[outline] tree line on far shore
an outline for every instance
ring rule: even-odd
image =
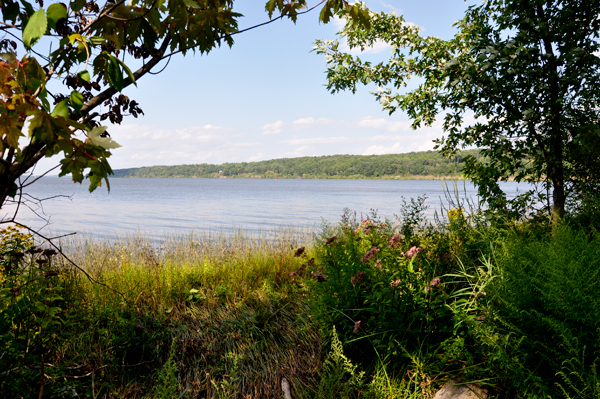
[[[469,155],[479,158],[479,150],[466,150],[452,158],[446,158],[436,151],[428,151],[399,154],[373,155],[339,155],[312,157],[284,158],[257,162],[226,163],[218,165],[212,164],[157,166],[123,169],[114,170],[114,177],[147,178],[329,178],[352,179],[395,178],[399,179],[414,178],[434,178],[449,177],[460,178],[462,169],[464,165],[463,159]]]

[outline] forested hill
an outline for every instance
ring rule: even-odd
[[[368,156],[354,155],[340,155],[312,157],[287,158],[256,162],[228,163],[217,165],[208,164],[165,166],[158,166],[124,169],[118,169],[114,171],[114,177],[151,178],[313,178],[363,179],[385,178],[408,179],[454,177],[461,177],[462,159],[468,155],[478,156],[478,150],[468,150],[460,153],[457,157],[450,159],[444,158],[436,151],[416,152],[401,154],[373,155]]]

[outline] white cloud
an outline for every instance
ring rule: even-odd
[[[396,7],[383,1],[379,1],[379,2],[383,7],[391,9],[391,10],[397,14],[402,14],[402,9]]]
[[[351,139],[344,137],[323,137],[321,138],[296,138],[282,141],[281,143],[293,146],[299,145],[302,146],[317,144],[327,144],[347,142],[351,141]]]
[[[305,129],[313,127],[324,126],[335,124],[339,124],[339,122],[331,119],[325,118],[320,118],[316,119],[313,117],[309,117],[305,118],[301,118],[293,121],[292,124],[296,129]]]
[[[273,135],[280,134],[283,130],[284,123],[282,120],[278,120],[278,121],[268,124],[263,125],[261,128],[263,131],[262,135]]]

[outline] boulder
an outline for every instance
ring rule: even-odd
[[[481,389],[477,386],[473,384],[461,384],[454,381],[447,381],[435,395],[433,399],[486,399],[488,395],[487,391]]]

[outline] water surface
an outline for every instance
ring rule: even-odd
[[[54,234],[74,232],[92,234],[99,237],[108,237],[139,232],[155,237],[171,234],[186,234],[192,231],[230,231],[235,228],[257,231],[269,231],[283,226],[316,227],[324,220],[332,222],[338,221],[345,207],[365,215],[375,208],[382,217],[392,218],[400,212],[402,199],[427,195],[426,205],[431,206],[426,213],[430,219],[445,197],[443,182],[436,180],[322,180],[300,179],[210,179],[112,178],[110,194],[104,186],[89,194],[86,185],[75,184],[68,178],[45,177],[29,187],[28,193],[37,198],[47,198],[59,195],[68,195],[43,201],[41,206],[31,203],[31,208],[50,221],[48,225],[30,210],[23,207],[19,213],[19,220],[28,225]],[[476,190],[470,182],[457,182],[460,196],[476,201]],[[523,183],[507,182],[502,184],[503,190],[511,196],[526,189]],[[2,209],[3,215],[8,215],[11,209]]]

